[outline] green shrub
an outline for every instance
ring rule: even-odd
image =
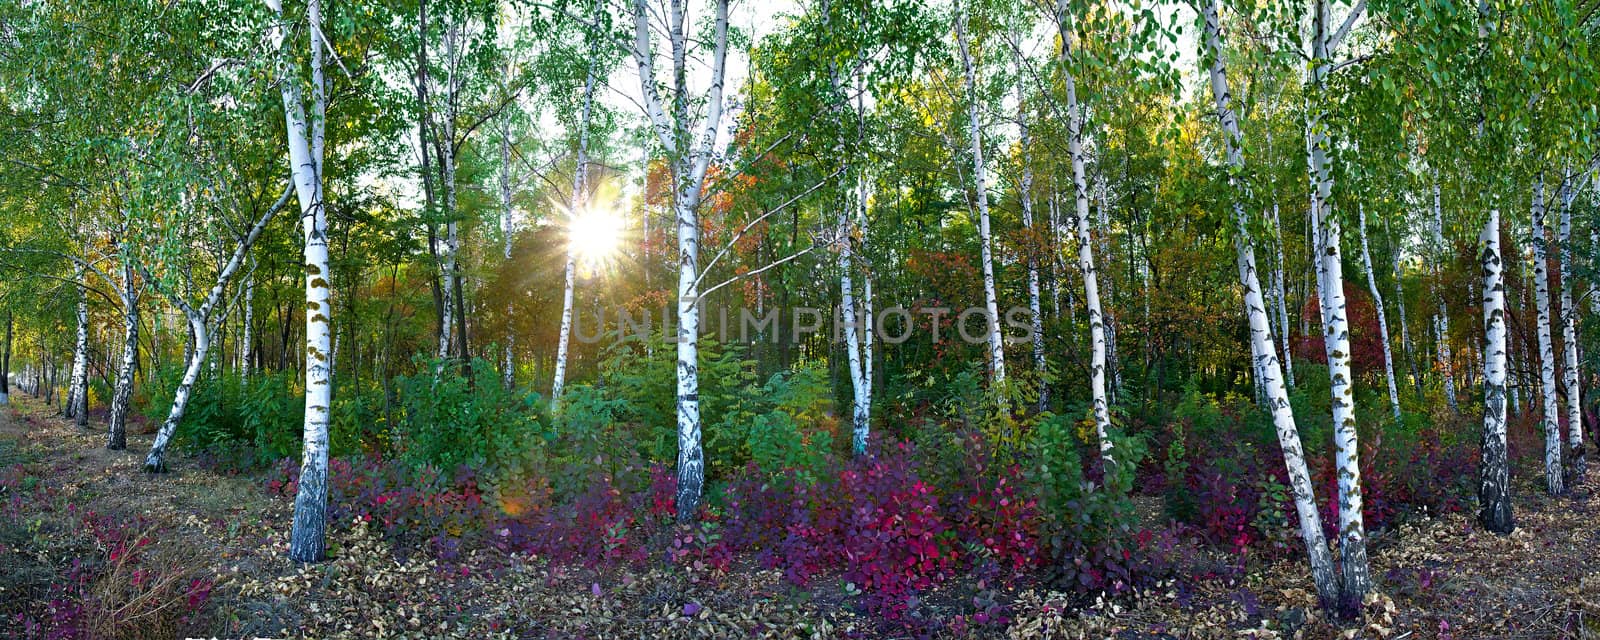
[[[521,467],[527,462],[530,450],[542,449],[546,441],[542,419],[545,413],[544,403],[538,394],[503,388],[492,364],[482,359],[475,359],[470,363],[471,377],[463,375],[460,367],[435,361],[418,360],[418,374],[397,378],[403,410],[398,426],[400,456],[415,464],[428,464],[444,470],[452,470],[463,465],[484,471],[491,476]]]

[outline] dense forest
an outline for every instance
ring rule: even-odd
[[[1600,2],[1593,0],[793,0],[777,3],[716,0],[0,1],[0,538],[0,636],[22,638],[291,637],[1600,637],[1600,576],[1585,563],[1600,538],[1585,461],[1599,416],[1600,268]]]

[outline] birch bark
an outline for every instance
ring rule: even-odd
[[[571,331],[573,322],[576,270],[576,256],[570,242],[565,255],[563,304],[557,354],[552,385],[551,399],[553,407],[558,408],[565,381]],[[592,58],[586,78],[579,128],[579,139],[575,163],[572,190],[570,197],[570,215],[576,217],[584,214],[584,208],[587,204],[587,186],[589,126],[592,110],[594,89],[596,80],[595,65]]]
[[[1542,172],[1536,179],[1531,210],[1531,241],[1533,253],[1536,304],[1537,312],[1536,329],[1539,351],[1541,394],[1541,423],[1545,438],[1545,477],[1547,491],[1554,496],[1564,492],[1562,466],[1562,441],[1558,417],[1559,413],[1555,375],[1555,362],[1552,331],[1552,314],[1549,285],[1545,195],[1544,178]]]
[[[1560,303],[1563,351],[1562,386],[1567,398],[1566,412],[1569,448],[1567,485],[1571,486],[1582,479],[1586,470],[1586,462],[1583,435],[1582,396],[1580,386],[1577,317],[1572,291],[1575,285],[1571,244],[1572,208],[1575,192],[1570,178],[1563,181],[1559,196],[1562,208],[1559,226],[1560,290]]]
[[[1401,409],[1395,376],[1394,359],[1382,293],[1377,282],[1375,269],[1371,259],[1363,205],[1358,205],[1358,214],[1360,227],[1361,253],[1363,266],[1366,272],[1369,290],[1373,298],[1383,350],[1387,388],[1393,416],[1397,422],[1401,417]]]
[[[702,182],[713,156],[723,108],[724,74],[728,41],[728,0],[715,0],[711,81],[705,104],[706,112],[697,140],[691,140],[694,127],[688,116],[686,67],[688,51],[683,0],[671,0],[668,24],[672,64],[673,116],[667,116],[657,86],[650,20],[651,11],[646,0],[633,1],[634,35],[631,51],[638,68],[645,112],[669,159],[675,182],[673,191],[679,250],[679,267],[677,311],[677,416],[679,449],[676,503],[680,522],[692,520],[698,511],[704,479],[704,468],[698,388],[698,339],[699,333],[698,280],[700,237],[698,210],[702,195]]]
[[[1072,18],[1067,0],[1057,0],[1056,16],[1061,45],[1059,56],[1065,91],[1068,126],[1068,149],[1074,184],[1079,267],[1084,281],[1085,303],[1089,318],[1091,341],[1091,367],[1090,374],[1092,409],[1102,464],[1113,464],[1113,445],[1109,438],[1110,420],[1106,380],[1107,372],[1107,341],[1105,319],[1100,298],[1090,226],[1089,195],[1085,175],[1085,155],[1082,144],[1083,113],[1077,100],[1075,78],[1070,68],[1073,42]]]
[[[1244,292],[1245,310],[1250,329],[1252,355],[1263,386],[1285,461],[1295,501],[1301,536],[1307,551],[1317,592],[1324,608],[1331,608],[1338,600],[1338,589],[1331,554],[1323,531],[1304,454],[1271,332],[1269,314],[1262,297],[1253,244],[1250,238],[1247,217],[1236,178],[1244,169],[1242,149],[1243,139],[1228,86],[1223,58],[1217,0],[1210,0],[1202,7],[1207,51],[1211,62],[1209,72],[1211,93],[1226,138],[1230,185],[1234,188],[1233,210],[1236,228],[1235,244],[1239,276]]]
[[[324,558],[328,491],[328,428],[331,393],[329,356],[331,320],[327,226],[323,196],[322,173],[325,139],[326,86],[322,65],[324,52],[329,45],[321,37],[321,0],[307,0],[307,22],[309,39],[312,100],[309,120],[301,97],[300,82],[285,46],[286,34],[281,0],[264,0],[278,17],[270,33],[277,56],[278,81],[284,107],[288,148],[295,192],[301,214],[306,285],[305,409],[301,468],[294,508],[289,557],[298,562],[315,562]]]
[[[956,4],[956,33],[967,85],[969,125],[974,172],[975,196],[979,214],[979,230],[988,332],[989,353],[994,384],[1001,385],[1006,379],[1002,334],[1000,330],[998,304],[993,265],[991,224],[987,188],[987,174],[982,145],[982,129],[979,111],[977,81],[966,31],[966,15],[964,3],[958,0]]]
[[[1507,452],[1506,397],[1507,355],[1506,315],[1502,256],[1500,249],[1498,209],[1492,209],[1480,237],[1483,284],[1483,315],[1485,342],[1485,379],[1484,383],[1485,411],[1482,435],[1479,496],[1480,507],[1479,521],[1487,530],[1506,535],[1514,529]]]
[[[1343,287],[1340,220],[1333,215],[1331,197],[1333,183],[1324,103],[1320,96],[1312,96],[1308,127],[1312,192],[1312,222],[1318,242],[1319,291],[1329,374],[1335,450],[1335,465],[1339,491],[1339,525],[1341,564],[1340,611],[1355,612],[1370,586],[1363,517],[1354,387],[1351,366],[1350,333]],[[1331,69],[1330,46],[1335,39],[1328,36],[1328,7],[1325,0],[1316,0],[1312,49],[1312,91],[1320,93]]]

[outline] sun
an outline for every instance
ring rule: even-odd
[[[596,206],[588,206],[576,211],[569,221],[568,230],[569,249],[575,259],[591,267],[601,265],[614,257],[620,247],[624,230],[624,221],[614,208],[596,202]]]

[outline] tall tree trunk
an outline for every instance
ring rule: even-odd
[[[184,373],[175,392],[172,404],[167,418],[158,432],[157,437],[147,455],[144,468],[148,472],[165,472],[164,454],[169,442],[185,413],[193,386],[198,379],[202,364],[206,359],[210,346],[209,332],[204,319],[197,316],[186,316],[190,332],[194,341],[194,348],[186,362]]]
[[[1448,307],[1441,297],[1438,302],[1439,308],[1434,318],[1438,363],[1442,376],[1442,388],[1449,406],[1452,412],[1459,412],[1453,368],[1453,358],[1450,342],[1449,315]]]
[[[847,353],[847,362],[852,389],[852,453],[857,456],[865,456],[869,431],[867,384],[862,356],[861,340],[858,330],[860,316],[857,306],[852,275],[853,263],[849,207],[840,204],[838,208],[837,223],[841,239],[837,262],[840,271],[839,282],[841,297],[841,321]]]
[[[5,342],[3,352],[0,352],[0,405],[9,404],[10,384],[10,360],[12,349],[13,335],[13,319],[12,312],[8,310],[6,316]]]
[[[1339,520],[1341,567],[1341,611],[1348,613],[1358,610],[1370,586],[1362,508],[1362,498],[1348,319],[1343,288],[1340,222],[1332,211],[1331,193],[1333,182],[1328,154],[1330,143],[1327,133],[1326,113],[1321,96],[1314,96],[1308,126],[1313,207],[1312,221],[1319,248],[1317,260],[1321,263],[1319,289],[1329,374],[1335,450],[1335,465],[1339,491]],[[1317,0],[1314,19],[1312,90],[1321,94],[1331,63],[1329,58],[1328,7],[1325,0]]]
[[[1268,398],[1267,405],[1272,415],[1294,495],[1301,536],[1306,547],[1318,596],[1325,610],[1334,606],[1338,598],[1338,589],[1331,555],[1323,530],[1308,469],[1271,332],[1269,313],[1262,298],[1253,245],[1250,238],[1248,221],[1235,175],[1243,173],[1242,134],[1231,101],[1223,59],[1217,0],[1209,0],[1203,7],[1206,46],[1210,63],[1210,89],[1226,136],[1230,183],[1234,190],[1232,206],[1236,225],[1235,244],[1239,276],[1244,292],[1244,306],[1250,329],[1251,351]]]
[[[1537,315],[1536,328],[1539,350],[1541,394],[1541,423],[1545,438],[1545,475],[1547,491],[1553,495],[1558,495],[1564,491],[1562,467],[1562,442],[1558,416],[1559,412],[1555,374],[1555,361],[1552,332],[1552,314],[1549,283],[1544,177],[1541,172],[1536,180],[1531,210],[1531,238],[1533,253]]]
[[[322,176],[325,138],[326,86],[321,60],[328,45],[321,38],[321,0],[306,0],[313,96],[309,128],[300,92],[300,81],[286,49],[281,0],[266,0],[279,18],[271,33],[278,58],[278,82],[282,94],[294,188],[301,211],[304,246],[306,313],[305,401],[302,459],[288,556],[296,562],[315,562],[324,558],[328,491],[328,425],[331,400],[330,353],[331,306],[329,281],[330,267]]]
[[[1026,257],[1029,303],[1031,318],[1032,347],[1036,381],[1038,385],[1036,409],[1042,413],[1049,405],[1048,387],[1046,383],[1048,376],[1043,333],[1040,273],[1038,261],[1039,247],[1030,245]],[[1035,242],[1042,236],[1036,232],[1034,225],[1033,196],[1033,168],[1030,145],[1031,141],[1024,86],[1021,80],[1023,70],[1019,52],[1018,66],[1019,80],[1017,85],[1018,111],[1020,181],[1018,189],[1023,225],[1030,233],[1030,239]]]
[[[1091,363],[1090,376],[1092,409],[1102,463],[1108,466],[1114,463],[1112,442],[1109,437],[1110,421],[1106,381],[1107,371],[1107,339],[1090,230],[1089,194],[1085,176],[1085,155],[1082,145],[1083,112],[1077,101],[1075,79],[1070,67],[1073,30],[1067,0],[1058,0],[1056,7],[1057,25],[1061,43],[1059,57],[1064,85],[1068,120],[1068,149],[1074,182],[1079,267],[1084,281],[1085,301],[1089,317],[1091,340]]]
[[[1443,378],[1442,387],[1449,407],[1453,413],[1459,412],[1453,368],[1453,360],[1450,347],[1449,314],[1447,305],[1439,288],[1441,284],[1437,281],[1442,263],[1446,259],[1448,249],[1443,234],[1441,196],[1436,175],[1433,185],[1433,249],[1436,262],[1434,268],[1436,278],[1434,294],[1437,302],[1438,311],[1434,319],[1437,349],[1438,365]]]
[[[1481,444],[1479,499],[1480,506],[1479,521],[1486,529],[1501,534],[1509,534],[1514,527],[1509,478],[1506,414],[1506,380],[1507,366],[1505,293],[1499,235],[1499,210],[1492,209],[1480,237],[1482,247],[1483,303],[1485,367],[1484,382],[1485,410]]]
[[[978,208],[981,257],[988,330],[989,355],[994,384],[1003,385],[1006,378],[1002,335],[1000,329],[997,293],[993,267],[991,226],[987,188],[987,174],[982,145],[982,129],[979,110],[977,81],[966,32],[966,14],[964,4],[959,0],[956,4],[956,33],[967,84],[969,125],[974,172],[975,200]]]
[[[80,284],[78,288],[78,301],[76,307],[76,337],[73,362],[70,378],[69,391],[66,404],[67,416],[73,419],[80,428],[87,426],[87,416],[89,337],[87,288]],[[77,279],[82,282],[84,274],[80,268]]]
[[[242,328],[240,374],[241,380],[248,381],[251,375],[256,353],[254,330],[255,264],[253,257],[250,268],[246,276]]]
[[[674,200],[679,246],[677,357],[677,413],[679,449],[676,503],[679,521],[691,521],[698,512],[704,478],[704,468],[698,390],[698,347],[699,321],[698,292],[699,223],[698,212],[705,174],[713,157],[722,110],[728,33],[728,0],[715,0],[714,46],[710,88],[706,100],[706,114],[697,140],[691,141],[687,88],[686,62],[688,50],[683,0],[672,0],[669,26],[672,54],[673,115],[668,117],[657,87],[650,29],[650,10],[645,0],[633,2],[634,38],[630,48],[638,67],[646,114],[674,169]]]
[[[846,352],[846,363],[852,391],[852,454],[858,457],[866,456],[869,433],[869,384],[863,357],[861,315],[856,295],[853,274],[854,256],[852,220],[862,205],[850,201],[850,197],[858,198],[865,197],[859,183],[851,195],[844,196],[836,204],[836,229],[839,239],[837,266],[839,272],[840,316],[836,321],[843,334]],[[838,101],[845,97],[837,65],[830,65],[831,97],[829,110],[842,121],[844,109]],[[835,150],[843,160],[841,175],[851,175],[850,156],[841,142]],[[829,7],[824,3],[824,13]]]
[[[1386,234],[1396,241],[1392,255],[1392,274],[1395,280],[1396,288],[1396,298],[1399,315],[1398,322],[1400,329],[1402,341],[1402,353],[1417,397],[1421,397],[1421,380],[1417,373],[1413,348],[1413,344],[1408,326],[1408,316],[1405,304],[1405,291],[1401,261],[1401,253],[1398,239],[1391,234]]]
[[[565,380],[566,369],[569,356],[569,341],[573,322],[576,269],[574,252],[570,240],[565,254],[563,303],[560,332],[552,387],[551,402],[558,407]],[[582,111],[579,127],[579,138],[570,203],[570,214],[575,218],[583,214],[583,209],[586,205],[586,178],[588,163],[588,149],[589,129],[596,78],[595,62],[591,61],[586,79]]]
[[[1375,270],[1371,259],[1364,212],[1364,205],[1358,205],[1358,211],[1363,268],[1366,272],[1370,292],[1373,298],[1383,350],[1387,386],[1393,417],[1398,422],[1401,417],[1401,409],[1395,376],[1394,361],[1382,293],[1378,285]]]
[[[133,271],[132,258],[124,252],[120,293],[123,306],[124,332],[122,355],[114,388],[108,423],[107,450],[121,450],[126,448],[126,429],[138,352],[139,332],[139,296]]]
[[[511,170],[511,128],[510,119],[508,115],[503,127],[499,148],[500,172],[500,181],[499,190],[501,209],[500,225],[503,243],[502,252],[503,261],[508,265],[512,259],[513,245],[514,240],[512,196],[513,190]],[[506,328],[504,337],[502,371],[502,385],[509,390],[515,386],[515,332],[512,327],[512,319],[514,315],[514,306],[508,301],[506,305]]]
[[[1287,386],[1292,389],[1295,385],[1290,338],[1291,326],[1289,320],[1287,299],[1288,295],[1285,274],[1287,266],[1278,206],[1275,201],[1272,208],[1272,227],[1276,257],[1273,276],[1274,287],[1279,293],[1276,298],[1280,329],[1281,355]]]
[[[1573,177],[1563,181],[1559,196],[1562,208],[1559,228],[1560,272],[1560,306],[1562,326],[1563,360],[1563,388],[1567,399],[1566,414],[1568,425],[1568,441],[1569,445],[1567,486],[1575,486],[1586,473],[1586,460],[1583,433],[1582,395],[1580,386],[1577,317],[1572,291],[1576,285],[1573,272],[1573,253],[1571,249],[1571,212],[1575,191],[1572,186]]]

